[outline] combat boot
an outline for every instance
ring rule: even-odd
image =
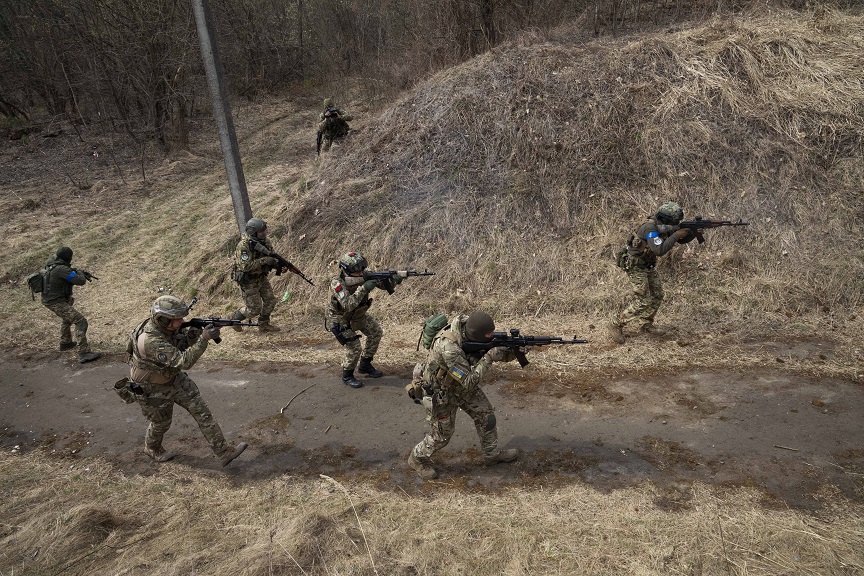
[[[372,378],[378,378],[384,375],[383,372],[380,371],[371,364],[373,357],[361,357],[357,368],[360,373],[368,376]]]
[[[429,480],[436,478],[438,474],[432,463],[430,458],[423,458],[419,459],[414,457],[413,453],[408,456],[408,465],[415,470],[422,479]]]
[[[652,323],[645,323],[640,328],[640,333],[647,334],[654,336],[664,336],[668,333],[665,329],[656,326]]]
[[[82,364],[96,360],[101,357],[101,353],[95,352],[88,352],[79,354],[78,362]]]
[[[59,347],[60,351],[64,351],[72,349],[73,349],[78,345],[74,342],[61,342]]]
[[[342,376],[342,382],[348,385],[353,388],[359,388],[363,386],[363,382],[355,378],[353,370],[347,370],[343,369]]]
[[[145,445],[144,449],[144,453],[151,457],[154,461],[159,462],[166,462],[172,460],[176,456],[174,453],[168,452],[160,446],[156,448],[150,448]]]
[[[613,341],[619,344],[624,344],[626,340],[623,331],[623,326],[615,321],[611,321],[609,325],[609,330],[610,336]]]
[[[227,465],[243,453],[248,446],[248,443],[242,442],[237,444],[233,450],[226,448],[219,457],[223,467]]]
[[[279,332],[280,328],[271,324],[270,323],[270,317],[259,317],[259,331],[263,333],[270,332]]]
[[[493,456],[486,457],[485,460],[486,465],[492,465],[498,463],[509,463],[515,461],[518,457],[518,451],[515,449],[510,449],[506,450],[502,450]]]
[[[238,310],[233,313],[232,319],[241,321],[246,319],[245,315],[244,315]],[[239,325],[232,325],[231,328],[237,332],[243,332],[243,327]]]

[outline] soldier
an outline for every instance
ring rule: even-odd
[[[423,440],[414,447],[408,458],[408,464],[424,479],[433,479],[438,475],[430,456],[448,444],[455,430],[455,417],[459,408],[471,417],[479,436],[486,463],[512,462],[519,456],[516,449],[499,450],[495,413],[494,409],[479,385],[493,362],[514,360],[514,351],[502,347],[494,348],[480,357],[468,356],[461,348],[463,342],[468,341],[488,342],[492,340],[495,327],[493,319],[486,312],[476,311],[468,315],[461,315],[452,320],[450,325],[439,331],[432,343],[422,374],[423,384],[431,391],[431,395],[424,396],[423,401],[431,428]]]
[[[194,418],[214,453],[225,467],[248,447],[247,443],[239,443],[233,449],[227,446],[224,436],[196,385],[184,370],[191,368],[207,348],[209,340],[220,337],[220,328],[209,325],[203,329],[192,328],[180,329],[189,307],[176,296],[166,295],[156,299],[152,306],[150,318],[140,323],[131,334],[127,349],[129,356],[131,388],[149,424],[145,436],[144,452],[159,463],[171,460],[175,455],[165,450],[162,445],[163,436],[171,426],[174,404],[181,406]]]
[[[101,358],[101,353],[91,351],[87,338],[88,321],[83,314],[74,308],[73,287],[83,285],[93,277],[89,272],[72,268],[71,263],[73,252],[70,247],[62,247],[57,250],[55,258],[46,261],[46,272],[43,276],[43,290],[41,296],[42,304],[62,319],[60,337],[60,351],[74,349],[76,345],[71,336],[71,326],[75,324],[78,352],[78,361],[83,364]]]
[[[378,348],[383,332],[377,320],[367,312],[373,300],[368,295],[376,288],[387,288],[380,282],[388,282],[391,289],[403,280],[397,273],[386,280],[364,280],[363,272],[367,267],[367,260],[358,252],[350,252],[341,256],[338,263],[340,270],[339,276],[332,279],[330,285],[330,299],[325,319],[325,326],[346,349],[342,362],[342,382],[354,388],[361,388],[364,384],[354,376],[355,366],[361,374],[374,378],[380,377],[384,374],[372,365],[373,358]],[[365,345],[361,345],[358,331],[366,336]]]
[[[654,318],[664,298],[664,294],[661,282],[656,270],[657,258],[667,253],[678,243],[688,243],[696,237],[688,228],[680,229],[678,225],[683,219],[683,211],[677,203],[665,202],[658,210],[655,216],[648,218],[628,240],[626,248],[622,248],[618,261],[619,266],[624,269],[632,285],[635,300],[621,313],[611,320],[610,331],[613,339],[621,345],[626,341],[623,332],[624,324],[637,319],[640,326],[640,333],[662,335],[666,332],[654,325]]]
[[[279,260],[267,254],[273,251],[272,245],[267,238],[267,226],[264,220],[251,217],[248,221],[234,254],[234,279],[240,286],[245,306],[233,313],[233,318],[238,320],[253,319],[257,316],[260,323],[259,330],[263,332],[278,332],[280,328],[270,323],[270,316],[276,305],[277,301],[268,277],[271,270],[280,268]],[[243,328],[239,326],[231,326],[235,331],[241,332]],[[280,273],[288,269],[281,266]]]
[[[344,112],[333,104],[332,98],[326,98],[324,101],[324,109],[319,115],[319,120],[317,136],[318,148],[318,152],[320,155],[322,140],[324,151],[328,151],[335,139],[341,138],[347,135],[350,129],[346,121],[351,121],[353,117],[344,113]]]

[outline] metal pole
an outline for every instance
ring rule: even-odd
[[[192,0],[193,10],[197,26],[204,66],[211,95],[213,112],[217,127],[236,219],[241,234],[245,229],[245,225],[252,214],[235,131],[224,75],[212,23],[212,15],[207,0]]]

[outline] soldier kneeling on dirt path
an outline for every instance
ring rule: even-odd
[[[171,460],[175,455],[165,450],[162,445],[163,436],[171,426],[174,404],[180,405],[194,418],[214,453],[225,467],[249,446],[241,442],[233,448],[229,447],[220,428],[194,382],[184,370],[191,368],[208,347],[208,342],[220,337],[220,329],[211,324],[203,329],[191,327],[180,329],[190,308],[176,296],[166,295],[156,299],[152,306],[150,318],[140,323],[131,334],[127,349],[130,372],[128,388],[134,393],[135,397],[149,423],[145,436],[144,452],[159,463]]]
[[[475,311],[468,315],[460,315],[439,331],[432,342],[425,365],[419,365],[415,370],[415,379],[420,372],[423,387],[431,393],[423,395],[422,402],[426,409],[426,418],[431,427],[422,441],[415,446],[408,457],[408,464],[424,479],[432,479],[438,476],[430,456],[448,444],[455,430],[455,420],[457,412],[460,408],[472,418],[480,439],[486,465],[502,462],[512,462],[518,458],[517,449],[501,450],[498,445],[497,425],[494,408],[479,385],[493,362],[509,362],[516,358],[514,350],[501,347],[493,348],[480,357],[466,354],[461,348],[463,341],[491,342],[495,328],[493,319],[485,312]]]
[[[280,273],[288,270],[280,264],[277,258],[267,255],[274,251],[272,245],[267,238],[267,226],[264,220],[257,218],[250,218],[246,224],[245,231],[235,249],[233,277],[240,287],[245,305],[233,313],[233,319],[239,320],[259,318],[259,332],[278,332],[280,329],[270,323],[271,315],[278,303],[268,276],[271,271],[278,269]],[[234,331],[241,332],[242,326],[233,326]]]
[[[59,349],[63,351],[76,348],[76,342],[72,340],[71,331],[71,326],[75,325],[78,353],[78,362],[83,363],[93,361],[101,357],[101,353],[92,352],[87,338],[88,322],[84,315],[73,307],[73,286],[82,286],[95,277],[87,271],[75,269],[71,267],[73,252],[70,247],[62,247],[57,250],[55,258],[47,260],[42,276],[42,285],[41,300],[43,305],[62,319]]]

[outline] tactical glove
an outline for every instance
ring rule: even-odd
[[[691,232],[689,228],[683,228],[675,231],[672,235],[679,243],[689,236]]]
[[[212,339],[214,340],[220,337],[220,327],[215,326],[212,324],[208,324],[203,330],[201,336],[202,341],[206,342]]]
[[[367,293],[370,292],[374,289],[379,287],[380,285],[378,280],[367,280],[363,285],[364,289],[366,289]]]
[[[499,347],[501,346],[490,349],[485,356],[492,362],[509,361],[515,358],[513,352],[506,347]]]
[[[191,342],[193,342],[199,338],[202,334],[203,330],[199,328],[193,326],[188,328],[186,332],[187,339]]]
[[[390,280],[392,286],[395,286],[401,283],[403,280],[402,276],[397,272],[394,272],[391,276],[389,280]]]

